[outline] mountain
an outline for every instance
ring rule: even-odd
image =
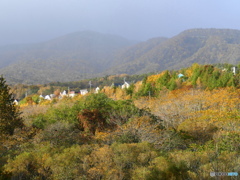
[[[46,83],[54,81],[70,81],[93,77],[94,75],[103,71],[110,67],[115,53],[122,48],[128,46],[133,45],[135,42],[123,38],[118,36],[98,33],[90,31],[86,31],[82,32],[78,32],[66,35],[46,42],[35,44],[0,47],[0,74],[4,74],[9,82],[28,83]]]
[[[240,60],[240,31],[228,29],[189,29],[171,38],[160,37],[151,39],[147,41],[138,43],[113,35],[104,34],[88,31],[72,33],[46,42],[35,44],[0,47],[0,74],[3,74],[10,83],[39,83],[75,81],[83,79],[114,74],[140,74],[165,70],[178,69],[189,66],[193,63],[206,64],[224,63],[237,64]]]
[[[145,73],[151,71],[161,71],[167,69],[178,69],[189,66],[195,62],[202,64],[212,63],[210,64],[219,63],[226,63],[237,64],[240,59],[240,30],[220,29],[190,29],[192,30],[187,30],[174,37],[161,41],[161,39],[154,39],[131,47],[125,51],[120,54],[116,57],[115,61],[122,61],[121,65],[117,65],[114,67],[112,67],[105,72],[108,74],[119,74],[123,73],[134,74],[140,74]],[[141,49],[143,50],[143,52],[137,53],[136,52]],[[135,57],[131,56],[133,54],[139,54]],[[147,45],[152,48],[143,48]],[[158,40],[162,43],[154,43]]]

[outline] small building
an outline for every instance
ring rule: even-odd
[[[237,67],[236,68],[235,66],[231,68],[232,71],[234,75],[236,75],[238,70]]]
[[[178,78],[184,77],[184,75],[180,73],[179,75],[178,73]]]
[[[61,99],[66,96],[67,96],[67,93],[65,89],[63,92],[60,92],[59,99]]]
[[[62,96],[62,97],[67,95],[66,90],[62,91],[64,92],[60,92],[60,96]]]
[[[100,88],[98,87],[95,89],[95,93],[98,93],[100,90]]]
[[[84,89],[80,90],[80,92],[81,95],[85,95],[89,92],[88,91],[87,89]]]
[[[75,91],[70,91],[69,93],[69,97],[74,97],[75,95]]]
[[[19,103],[17,99],[16,99],[12,102],[16,105],[20,104]]]
[[[48,95],[47,95],[43,98],[46,100],[51,100],[51,97]]]
[[[120,87],[123,89],[131,87],[130,86],[128,82],[127,84],[126,80],[123,85]]]
[[[51,99],[56,97],[56,95],[54,94],[50,94],[50,97]]]

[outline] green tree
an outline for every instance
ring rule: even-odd
[[[150,83],[148,81],[145,85],[143,82],[143,85],[142,85],[140,90],[138,91],[137,95],[140,96],[150,96],[148,95],[153,96],[155,95],[156,88]]]
[[[174,90],[178,87],[177,86],[176,82],[174,78],[173,78],[169,81],[168,85],[168,89],[170,90]]]
[[[1,75],[0,80],[0,133],[1,131],[0,136],[5,134],[12,135],[14,131],[15,128],[21,127],[23,126],[23,122],[21,118],[20,119],[20,114],[19,110],[15,104],[14,105],[14,101],[12,93],[10,93],[10,89],[8,85],[7,85],[5,80]]]
[[[134,87],[135,89],[134,84],[131,84],[129,88],[125,88],[126,93],[128,94],[126,95],[131,95],[132,96],[134,92]]]
[[[169,75],[169,71],[166,71],[157,81],[157,82],[159,85],[160,90],[163,86],[167,86],[171,78],[170,73]]]

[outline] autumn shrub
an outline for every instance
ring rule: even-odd
[[[75,112],[72,108],[67,105],[62,105],[58,107],[50,107],[43,115],[42,113],[35,115],[32,116],[32,122],[33,126],[43,129],[49,125],[61,121],[59,122],[64,122],[73,123],[73,124],[77,123],[77,112]]]
[[[94,148],[89,145],[80,145],[82,146],[77,145],[73,145],[73,146],[66,148],[64,148],[61,152],[53,154],[45,163],[45,166],[50,168],[51,174],[48,178],[55,179],[63,179],[61,180],[68,179],[88,179],[88,174],[87,172],[89,164],[88,157]]]
[[[207,120],[203,119],[199,118],[193,119],[188,119],[179,125],[178,130],[187,132],[190,136],[192,136],[195,140],[199,142],[204,143],[212,139],[214,134],[218,129],[218,127],[213,124],[212,124]]]
[[[85,109],[79,114],[78,119],[79,117],[79,129],[83,129],[85,132],[90,133],[94,135],[95,135],[96,130],[99,131],[103,130],[107,128],[114,127],[114,125],[107,122],[105,116],[104,118],[104,114],[97,109],[89,110],[90,109]]]
[[[74,144],[81,144],[85,143],[80,141],[82,140],[80,132],[75,128],[74,124],[69,124],[71,123],[65,122],[60,121],[53,124],[48,125],[45,129],[38,134],[35,138],[36,141],[41,142],[45,141],[49,142],[54,146],[61,146],[68,147]]]
[[[129,118],[138,116],[143,115],[139,113],[141,113],[141,110],[135,106],[131,100],[120,100],[116,101],[113,101],[110,103],[111,109],[108,114],[108,120],[109,122],[117,125],[120,126],[125,123],[129,120]]]
[[[45,118],[44,114],[39,114],[31,117],[32,121],[32,126],[35,127],[42,129],[44,129],[45,125],[47,122],[46,118]]]
[[[115,141],[119,143],[136,143],[140,142],[140,138],[136,131],[137,130],[130,130],[132,129],[129,130],[125,132],[124,132],[115,138]]]
[[[119,127],[128,122],[130,118],[138,117],[143,116],[148,116],[153,119],[157,120],[157,117],[153,115],[146,109],[141,109],[137,108],[131,100],[117,100],[115,101],[107,97],[106,95],[102,94],[92,94],[80,101],[76,104],[74,105],[73,109],[79,109],[77,110],[78,112],[79,128],[92,133],[94,135],[96,130],[100,131],[113,128]],[[78,105],[81,102],[81,103],[78,107]]]
[[[123,144],[115,143],[110,146],[112,150],[114,155],[113,159],[114,163],[115,164],[117,169],[121,169],[123,176],[124,179],[131,179],[132,173],[135,168],[140,167],[148,166],[151,160],[158,156],[158,154],[156,150],[152,144],[145,142],[140,143]]]
[[[238,132],[226,132],[222,131],[224,132],[220,132],[213,137],[214,142],[215,142],[218,147],[218,150],[221,151],[238,152],[239,154],[240,150],[240,133]]]
[[[13,158],[9,159],[7,164],[4,167],[4,172],[7,173],[11,174],[12,179],[45,179],[50,177],[51,172],[48,166],[46,166],[46,162],[51,155],[51,148],[49,144],[45,143],[40,145],[35,146],[35,149],[30,148],[23,152],[21,152]]]
[[[77,102],[74,104],[73,109],[74,109],[79,112],[85,109],[91,110],[96,109],[97,109],[102,113],[104,113],[110,110],[110,102],[113,101],[113,100],[109,98],[103,93],[99,93],[95,94],[92,94],[85,96]]]

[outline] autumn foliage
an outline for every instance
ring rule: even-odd
[[[211,179],[210,172],[239,172],[240,155],[240,105],[239,100],[240,94],[238,74],[233,75],[230,66],[223,71],[224,66],[203,65],[193,64],[191,67],[177,71],[166,71],[153,75],[145,77],[142,82],[135,83],[130,90],[118,88],[104,87],[100,93],[93,93],[73,99],[64,99],[56,103],[27,105],[22,108],[25,128],[14,132],[11,139],[3,140],[0,146],[1,158],[0,179],[117,179],[121,180],[126,179],[167,179],[171,180],[182,179]],[[179,77],[180,72],[183,76]]]

